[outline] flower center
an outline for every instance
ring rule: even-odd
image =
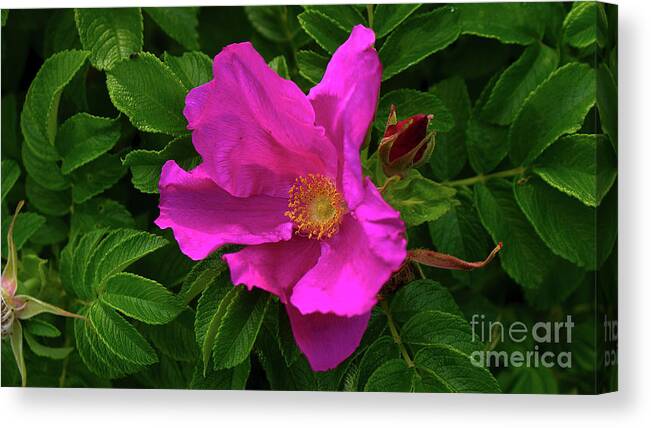
[[[335,182],[331,179],[321,174],[310,174],[297,178],[289,191],[288,211],[284,214],[291,219],[296,226],[296,233],[313,239],[331,238],[338,230],[343,216],[347,210],[346,204],[341,194],[337,190]]]

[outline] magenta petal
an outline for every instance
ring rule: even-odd
[[[245,284],[248,288],[257,287],[267,291],[279,297],[281,301],[285,303],[291,289],[300,278],[311,268],[315,265],[320,253],[320,247],[318,241],[300,237],[295,237],[290,240],[247,247],[236,253],[225,254],[223,257],[229,266],[232,281],[234,285]]]
[[[194,260],[202,259],[224,244],[244,244],[253,245],[290,239],[292,235],[292,223],[284,214],[287,207],[287,199],[261,195],[244,198],[237,198],[220,188],[204,171],[203,164],[188,172],[179,167],[174,161],[167,161],[163,167],[159,183],[160,197],[160,215],[155,222],[162,229],[171,228],[182,252]]]
[[[317,263],[294,287],[290,301],[304,314],[317,312],[348,316],[360,315],[369,311],[376,302],[377,294],[393,273],[399,269],[406,257],[405,227],[397,212],[385,202],[371,181],[367,179],[363,198],[353,214],[345,217],[338,233],[328,240],[322,242],[321,255]]]
[[[290,304],[286,306],[294,337],[299,348],[305,355],[313,371],[326,371],[334,368],[347,358],[356,350],[367,327],[371,312],[352,317],[345,317],[328,314],[317,313],[304,315]]]
[[[328,140],[323,129],[315,125],[315,113],[307,98],[294,82],[282,78],[268,66],[249,42],[226,46],[215,58],[213,66],[214,80],[191,90],[187,96],[184,112],[192,132],[193,144],[204,160],[206,171],[220,187],[235,196],[242,197],[259,194],[284,197],[296,178],[311,173],[320,173],[334,178],[336,174],[337,154]]]
[[[312,104],[316,113],[316,124],[324,127],[330,140],[335,144],[340,157],[338,174],[339,188],[344,189],[344,195],[350,209],[354,209],[363,197],[363,189],[360,150],[375,114],[381,79],[381,64],[377,53],[374,48],[375,36],[372,30],[359,25],[354,27],[348,40],[337,49],[329,63],[321,82],[310,91],[308,97]]]

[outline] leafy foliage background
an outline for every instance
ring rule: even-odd
[[[28,381],[29,386],[396,391],[462,391],[529,393],[592,393],[616,388],[616,370],[603,370],[603,332],[595,312],[616,320],[617,9],[612,6],[590,3],[408,5],[330,6],[20,10],[2,11],[2,255],[6,258],[6,232],[16,202],[26,198],[29,207],[16,220],[15,239],[20,252],[20,290],[85,315],[86,321],[41,316],[26,324]],[[480,260],[501,240],[505,246],[496,262],[481,271],[453,272],[423,268],[398,279],[375,312],[359,350],[333,372],[313,373],[294,344],[286,315],[276,300],[262,293],[233,288],[219,254],[195,264],[180,253],[172,237],[152,225],[157,213],[157,183],[162,163],[173,158],[188,169],[199,161],[191,145],[182,113],[186,91],[212,78],[211,58],[229,43],[250,40],[278,73],[293,80],[306,91],[319,81],[330,56],[358,22],[374,28],[384,72],[382,91],[370,146],[364,153],[365,172],[380,186],[385,180],[374,154],[391,104],[396,104],[400,120],[416,113],[433,113],[437,144],[429,164],[400,182],[389,184],[385,196],[409,224],[409,247],[433,248],[469,260]],[[571,344],[548,345],[542,350],[573,352],[573,368],[476,368],[467,359],[474,350],[531,351],[534,343],[483,342],[473,337],[468,321],[475,313],[504,323],[564,320],[569,313],[577,324]],[[8,345],[2,341],[2,386],[21,383]]]

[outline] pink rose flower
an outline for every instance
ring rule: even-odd
[[[233,283],[260,288],[276,295],[286,308],[296,342],[315,371],[331,370],[354,352],[363,336],[379,291],[406,259],[405,227],[398,213],[385,202],[373,183],[362,175],[360,151],[375,114],[381,79],[381,64],[374,48],[375,36],[371,29],[355,26],[348,40],[334,53],[321,82],[306,95],[291,81],[278,76],[248,42],[228,45],[213,59],[214,80],[189,91],[184,112],[192,132],[192,143],[204,161],[188,173],[171,160],[163,166],[160,181],[160,215],[155,224],[162,228],[171,228],[182,252],[194,260],[203,259],[225,244],[246,245],[241,251],[225,255]]]

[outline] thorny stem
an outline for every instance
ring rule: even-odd
[[[491,179],[498,178],[502,178],[515,176],[523,174],[527,169],[521,166],[511,169],[497,172],[489,174],[481,174],[477,176],[453,181],[446,182],[440,183],[447,186],[455,187],[458,186],[468,186],[479,183],[483,183]]]
[[[415,365],[402,341],[391,314],[388,304],[386,300],[381,300],[380,305],[382,309],[385,313],[387,317],[387,323],[392,336],[394,341],[398,346],[403,357],[408,367],[414,367]]]
[[[368,23],[370,28],[373,28],[374,20],[374,5],[370,4],[367,4]]]

